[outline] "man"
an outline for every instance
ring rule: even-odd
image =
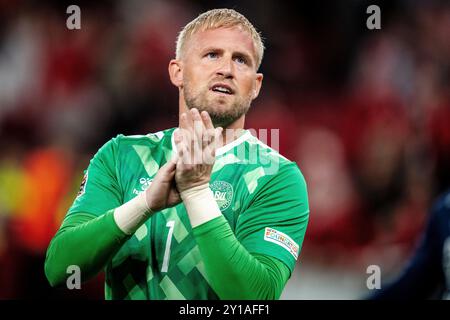
[[[378,290],[368,298],[376,300],[417,299],[450,299],[450,191],[447,191],[437,199],[432,209],[424,232],[417,248],[414,254],[400,275],[392,282]]]
[[[245,117],[251,103],[259,94],[263,76],[257,72],[263,56],[263,45],[259,34],[245,17],[233,10],[219,9],[205,12],[187,25],[178,36],[176,58],[169,63],[170,80],[179,90],[179,127],[148,135],[127,137],[120,135],[106,143],[91,160],[79,193],[47,251],[45,271],[51,286],[65,284],[68,266],[75,265],[80,268],[83,281],[106,268],[106,299],[278,299],[293,270],[301,248],[309,216],[306,183],[296,164],[286,159],[251,135],[248,130],[243,130]]]

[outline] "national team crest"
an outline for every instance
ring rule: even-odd
[[[223,181],[215,181],[209,185],[213,193],[214,197],[214,198],[219,206],[220,210],[223,211],[227,209],[230,205],[232,201],[234,192],[231,184],[227,182]]]

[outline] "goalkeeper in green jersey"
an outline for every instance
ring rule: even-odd
[[[179,127],[141,136],[117,136],[101,147],[87,168],[79,193],[47,250],[45,272],[51,286],[66,285],[69,266],[77,266],[81,272],[81,279],[86,280],[105,270],[105,299],[278,299],[293,271],[301,249],[309,217],[306,183],[296,164],[288,160],[243,129],[245,117],[251,103],[259,94],[263,77],[258,71],[264,50],[260,35],[245,17],[231,9],[216,9],[204,13],[185,26],[177,38],[176,58],[169,63],[170,80],[179,90]]]

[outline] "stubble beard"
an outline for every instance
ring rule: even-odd
[[[248,112],[251,102],[251,96],[245,97],[237,97],[231,103],[226,101],[222,103],[219,101],[219,97],[211,99],[208,95],[209,90],[203,91],[197,93],[193,91],[187,83],[183,89],[185,103],[189,110],[195,108],[200,111],[198,112],[207,111],[210,116],[213,123],[214,127],[221,127],[225,129],[242,116]],[[223,112],[219,110],[223,108]]]

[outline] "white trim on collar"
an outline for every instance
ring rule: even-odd
[[[252,137],[250,131],[244,129],[244,133],[239,137],[233,141],[221,147],[216,150],[216,157],[221,155],[225,153],[235,147]],[[177,152],[177,149],[174,140],[174,132],[180,129],[176,128],[172,133],[171,137],[171,141],[172,147],[173,152]]]

